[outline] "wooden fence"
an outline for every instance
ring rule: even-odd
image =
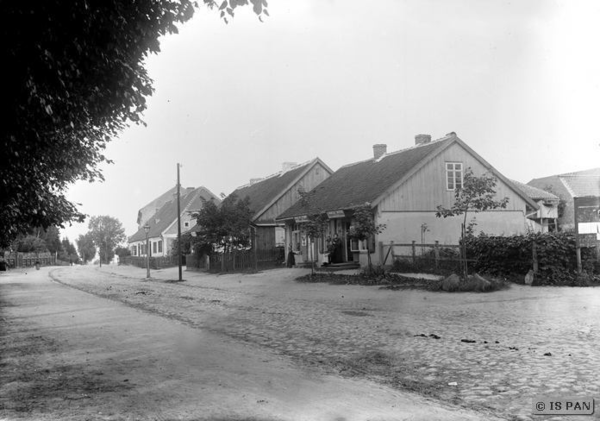
[[[285,254],[283,248],[276,248],[268,250],[237,250],[225,253],[210,253],[208,261],[208,266],[207,270],[218,273],[229,272],[242,272],[246,271],[267,269],[284,266],[285,260]]]
[[[4,258],[9,268],[34,267],[37,261],[42,266],[56,265],[57,263],[55,254],[49,252],[35,253],[5,253]]]
[[[165,268],[179,266],[178,260],[176,255],[170,255],[168,256],[151,256],[149,259],[149,264],[150,268],[155,270]],[[146,256],[127,256],[120,259],[120,264],[130,265],[142,268],[146,268]],[[186,265],[186,256],[182,256],[182,265]]]
[[[416,268],[437,269],[455,269],[466,260],[461,258],[460,245],[442,245],[437,241],[434,243],[426,244],[413,241],[410,243],[396,243],[392,242],[385,244],[382,242],[378,242],[380,261],[380,266],[412,266]],[[471,259],[466,259],[467,264],[475,262]]]

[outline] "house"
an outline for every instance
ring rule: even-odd
[[[531,222],[530,229],[535,232],[550,232],[558,230],[558,206],[560,201],[559,197],[547,191],[513,180],[510,181],[531,199],[535,201],[538,206],[538,210],[528,207],[526,216]]]
[[[299,190],[310,191],[330,176],[334,172],[318,157],[310,161],[298,165],[290,162],[283,163],[281,171],[262,179],[251,179],[250,183],[236,189],[232,194],[241,199],[249,197],[250,201],[249,207],[253,213],[252,221],[256,234],[257,250],[271,250],[276,247],[284,245],[284,232],[283,223],[275,221],[276,217],[286,210],[300,199]]]
[[[138,215],[137,219],[138,229],[141,229],[149,219],[163,207],[163,205],[173,200],[176,195],[177,189],[176,187],[173,187],[143,207],[138,211]],[[186,188],[180,187],[180,195],[182,196],[194,190],[193,187]]]
[[[563,201],[563,207],[558,217],[558,223],[561,230],[575,230],[575,198],[591,197],[600,198],[600,168],[596,168],[587,170],[549,176],[531,180],[528,185],[542,189],[549,190]]]
[[[301,230],[301,225],[308,215],[303,203],[297,203],[278,217],[277,221],[286,222],[286,253],[291,249],[296,255],[296,264],[315,259],[323,264],[327,256],[328,245],[339,242],[338,250],[334,255],[334,262],[359,262],[364,266],[367,261],[367,252],[371,253],[373,262],[383,262],[382,251],[376,243],[410,243],[415,240],[424,243],[457,244],[461,233],[462,217],[437,218],[435,214],[438,204],[448,208],[455,202],[455,188],[461,185],[466,168],[471,168],[476,177],[489,172],[497,178],[496,192],[498,198],[509,197],[506,209],[499,209],[470,215],[469,220],[476,218],[477,230],[492,234],[513,234],[526,232],[528,224],[526,220],[527,208],[537,209],[537,204],[501,174],[454,133],[432,142],[430,135],[416,135],[414,146],[395,152],[387,153],[387,144],[373,145],[373,158],[344,166],[316,187],[310,203],[311,209],[317,209],[329,217],[326,236],[320,240],[317,248],[318,256],[311,255],[313,248]],[[386,228],[369,244],[350,240],[347,233],[353,222],[353,209],[367,203],[372,207],[376,224],[385,224]]]
[[[177,199],[175,195],[147,220],[149,228],[148,236],[150,251],[149,255],[157,257],[170,255],[173,243],[176,238],[178,233],[177,226],[178,217],[177,210]],[[192,190],[186,189],[184,194],[180,196],[180,207],[181,232],[188,230],[196,224],[196,220],[192,215],[202,209],[204,201],[212,200],[219,204],[220,199],[203,186]],[[146,232],[143,226],[128,239],[128,246],[131,251],[132,256],[146,256]]]

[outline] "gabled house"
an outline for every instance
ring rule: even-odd
[[[574,198],[593,197],[600,198],[600,168],[596,168],[587,170],[549,176],[531,180],[528,185],[542,189],[549,190],[563,201],[564,208],[558,218],[559,227],[563,230],[568,230],[575,229],[574,215],[575,211]]]
[[[176,196],[177,188],[173,187],[155,199],[150,202],[139,210],[137,219],[138,229],[142,228],[149,219],[163,207],[167,203],[173,200]],[[194,190],[196,188],[190,187],[188,188],[180,187],[180,195],[183,196],[188,193]]]
[[[530,229],[535,232],[547,232],[556,231],[558,226],[558,213],[559,197],[547,191],[513,180],[511,182],[538,205],[538,210],[527,207],[527,217],[530,222]]]
[[[252,221],[256,234],[257,250],[271,250],[276,247],[284,245],[284,232],[283,223],[276,221],[276,217],[286,210],[300,199],[299,190],[310,191],[330,176],[333,172],[322,160],[316,158],[308,162],[299,164],[287,162],[283,164],[281,171],[262,179],[251,179],[249,184],[237,188],[232,194],[241,199],[248,197],[250,201],[250,208],[253,213]]]
[[[148,233],[149,245],[149,255],[157,257],[170,255],[173,243],[177,237],[177,223],[178,219],[177,208],[177,199],[175,195],[146,221],[150,228]],[[213,200],[216,203],[220,203],[220,199],[203,186],[190,191],[186,189],[186,193],[180,196],[180,206],[181,231],[183,232],[188,230],[196,224],[196,220],[192,215],[202,209],[203,201]],[[143,226],[128,239],[128,246],[133,256],[146,256],[146,232]]]
[[[470,215],[469,220],[476,218],[476,229],[492,234],[511,234],[527,232],[527,208],[537,209],[537,204],[527,196],[459,138],[455,133],[451,133],[433,142],[430,135],[416,135],[414,146],[395,152],[387,153],[387,146],[383,144],[373,145],[373,158],[344,166],[314,189],[310,207],[328,215],[329,223],[326,238],[319,240],[317,261],[323,263],[327,257],[328,244],[339,243],[333,262],[359,262],[364,266],[367,261],[367,253],[371,253],[373,262],[383,262],[383,257],[377,243],[409,243],[413,241],[431,243],[437,240],[441,244],[458,244],[461,230],[462,217],[437,218],[435,214],[438,204],[448,208],[454,203],[455,188],[462,185],[464,172],[470,167],[476,177],[489,172],[497,178],[496,193],[498,198],[509,197],[507,208]],[[312,246],[302,232],[301,225],[308,214],[301,201],[281,214],[276,220],[286,223],[286,253],[292,250],[296,255],[296,263],[315,259],[312,255]],[[386,224],[386,229],[369,244],[351,241],[347,233],[353,222],[353,209],[366,203],[372,207],[376,224]]]

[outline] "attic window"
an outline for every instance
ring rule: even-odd
[[[463,168],[462,163],[450,162],[446,162],[446,178],[447,190],[453,191],[458,188],[462,188],[463,178]]]

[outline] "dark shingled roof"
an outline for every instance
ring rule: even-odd
[[[250,198],[250,208],[254,214],[252,219],[255,220],[261,216],[257,213],[261,211],[268,205],[274,201],[277,197],[286,192],[299,177],[315,163],[321,163],[320,159],[316,158],[314,160],[299,165],[287,171],[278,173],[261,180],[254,183],[237,188],[232,194],[236,194],[238,198],[243,199],[247,196]]]
[[[149,238],[159,237],[167,228],[177,220],[177,203],[175,199],[163,205],[148,221],[150,228],[148,235]],[[187,209],[192,210],[200,210],[203,206],[202,198],[209,200],[214,199],[217,203],[221,201],[205,187],[200,187],[180,197],[180,209],[182,213]],[[145,230],[142,227],[133,235],[129,238],[129,242],[132,242],[145,240],[146,236]]]
[[[337,171],[313,190],[314,194],[311,199],[311,206],[324,212],[336,210],[348,209],[372,202],[405,176],[425,158],[439,149],[443,148],[455,139],[455,135],[450,135],[438,140],[399,151],[390,153],[377,160],[371,159],[344,166]],[[280,220],[305,215],[306,211],[300,201],[276,218]]]

